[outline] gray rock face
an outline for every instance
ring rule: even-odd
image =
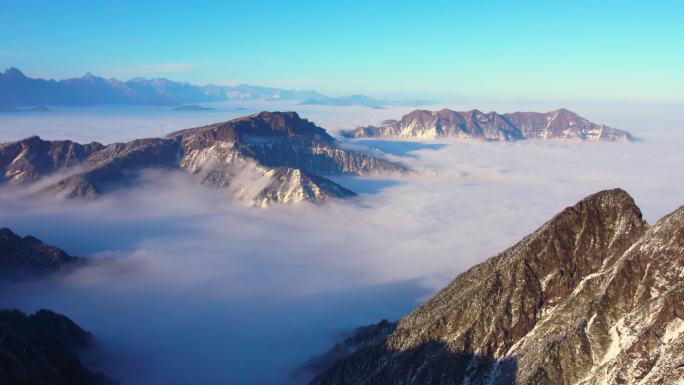
[[[519,112],[503,114],[492,112],[486,114],[476,110],[461,112],[444,109],[439,111],[416,110],[404,116],[399,120],[388,120],[379,126],[359,127],[353,130],[342,132],[344,136],[355,138],[372,137],[421,138],[451,137],[470,138],[499,141],[508,141],[526,139],[569,139],[593,141],[630,141],[634,139],[629,133],[602,125],[595,124],[566,109],[561,109],[547,113],[527,112]]]
[[[677,384],[684,380],[684,229],[684,206],[651,227],[646,224],[631,197],[620,189],[597,193],[566,209],[516,245],[463,273],[434,297],[397,323],[396,330],[378,343],[371,343],[331,365],[311,383],[316,384],[628,384]]]
[[[405,168],[397,164],[365,154],[340,148],[326,131],[293,112],[264,112],[222,123],[175,132],[164,138],[142,139],[105,146],[98,143],[83,145],[67,141],[44,141],[36,137],[0,145],[0,170],[4,171],[4,183],[17,185],[31,184],[48,175],[56,179],[41,191],[68,198],[82,197],[95,198],[108,190],[131,182],[139,171],[148,168],[158,168],[182,170],[194,174],[201,183],[227,189],[236,196],[258,206],[274,203],[318,202],[327,199],[354,196],[353,192],[325,178],[324,175],[350,174],[365,175],[407,172]]]
[[[79,262],[79,258],[71,256],[59,248],[45,244],[36,238],[31,236],[21,237],[17,235],[8,228],[2,228],[0,231],[0,279],[11,279],[40,276],[59,271],[65,270]]]

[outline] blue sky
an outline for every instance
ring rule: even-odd
[[[427,97],[461,94],[476,98],[584,100],[684,101],[684,6],[678,1],[396,1],[243,1],[237,2],[109,1],[62,1],[0,0],[0,67],[16,66],[31,76],[57,78],[79,76],[88,71],[108,77],[160,76],[197,83],[235,84],[244,82],[261,85],[313,89],[335,95],[358,93]]]

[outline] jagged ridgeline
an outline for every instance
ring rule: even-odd
[[[391,325],[386,322],[364,328],[315,362],[317,367],[326,367],[311,383],[316,385],[401,384],[407,385],[508,384],[642,384],[684,384],[684,206],[650,226],[642,218],[640,210],[626,192],[616,189],[597,193],[564,210],[514,246],[461,274],[435,296],[401,320]]]
[[[545,113],[533,112],[520,112],[501,114],[494,112],[486,113],[476,110],[461,112],[444,109],[439,111],[415,110],[405,115],[399,120],[386,120],[379,126],[367,126],[341,132],[344,136],[353,138],[374,137],[419,138],[454,137],[479,139],[497,141],[508,141],[528,139],[568,139],[592,141],[630,141],[635,140],[629,133],[600,124],[595,124],[566,109],[561,109]]]
[[[193,175],[200,183],[226,189],[234,196],[258,206],[306,201],[319,202],[331,198],[343,198],[355,195],[352,191],[332,181],[324,176],[344,174],[359,175],[403,173],[408,170],[401,165],[360,152],[340,148],[326,131],[293,112],[264,112],[221,123],[175,132],[164,138],[141,139],[106,146],[99,143],[81,144],[70,141],[47,141],[34,137],[0,145],[0,160],[1,184],[28,185],[51,179],[53,181],[40,188],[41,192],[72,198],[81,197],[94,198],[108,190],[111,186],[125,184],[140,170],[151,168],[185,171]]]
[[[82,259],[70,255],[56,247],[45,244],[38,239],[32,236],[21,237],[16,234],[7,228],[0,228],[0,279],[18,279],[35,277],[45,275],[59,271],[65,271],[76,265],[81,263]]]

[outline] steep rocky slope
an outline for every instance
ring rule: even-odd
[[[109,190],[132,182],[139,171],[149,168],[186,171],[195,176],[201,183],[226,189],[238,197],[256,205],[310,201],[318,202],[326,199],[353,196],[353,192],[325,178],[325,175],[348,174],[363,175],[407,172],[404,167],[366,154],[340,148],[326,131],[293,112],[264,112],[222,123],[175,132],[164,138],[137,139],[127,143],[117,143],[105,146],[98,143],[83,145],[67,141],[44,141],[37,137],[0,145],[0,169],[3,173],[3,183],[14,185],[26,185],[42,180],[51,181],[41,189],[45,192],[69,198],[80,197],[94,198]]]
[[[342,132],[344,136],[355,138],[372,137],[423,138],[450,137],[470,138],[499,141],[508,141],[526,139],[569,139],[593,141],[629,141],[634,139],[629,133],[603,125],[595,124],[566,109],[561,109],[545,113],[531,112],[519,112],[504,114],[492,112],[486,114],[476,110],[461,112],[444,109],[437,111],[416,110],[405,115],[399,120],[386,120],[379,126],[359,127],[353,130]]]
[[[431,299],[398,322],[394,331],[379,342],[364,344],[349,355],[331,364],[311,383],[319,384],[678,384],[684,380],[684,206],[650,227],[642,220],[640,211],[628,194],[620,189],[597,193],[566,209],[516,245],[463,273]]]
[[[7,228],[0,228],[0,279],[28,277],[44,275],[50,273],[67,269],[80,261],[79,258],[71,256],[59,248],[45,244],[38,239],[29,235],[22,238]]]

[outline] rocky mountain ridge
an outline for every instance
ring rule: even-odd
[[[29,185],[52,178],[52,182],[40,191],[68,198],[82,197],[94,198],[121,184],[129,183],[139,171],[149,168],[184,171],[192,175],[203,184],[226,189],[233,195],[258,206],[264,206],[274,203],[318,202],[331,198],[342,198],[356,195],[351,191],[324,177],[341,174],[365,175],[407,172],[403,166],[363,153],[340,148],[326,131],[293,112],[263,112],[226,122],[175,132],[164,138],[151,138],[134,140],[127,143],[115,143],[107,146],[97,143],[83,145],[69,141],[45,141],[37,137],[0,145],[0,171],[3,177],[0,183],[16,186]]]
[[[428,138],[447,137],[470,138],[497,141],[510,141],[528,139],[568,139],[592,141],[630,141],[635,140],[629,133],[600,124],[593,123],[566,109],[561,109],[545,113],[531,112],[520,112],[501,114],[494,112],[486,113],[476,110],[461,112],[444,109],[439,111],[415,110],[405,115],[399,120],[386,120],[379,126],[368,126],[342,132],[343,136],[354,138],[377,137],[412,138]]]
[[[463,273],[431,299],[397,323],[394,330],[379,341],[354,338],[352,353],[331,363],[311,384],[565,384],[680,384],[684,378],[684,206],[650,226],[642,220],[641,212],[627,193],[617,189],[597,193],[566,209],[514,246]],[[377,335],[365,329],[363,335]]]
[[[71,267],[80,262],[80,258],[75,257],[68,254],[59,248],[45,244],[38,239],[29,235],[24,237],[20,237],[11,230],[7,228],[0,228],[0,279],[9,279],[40,276],[59,271],[63,271]]]

